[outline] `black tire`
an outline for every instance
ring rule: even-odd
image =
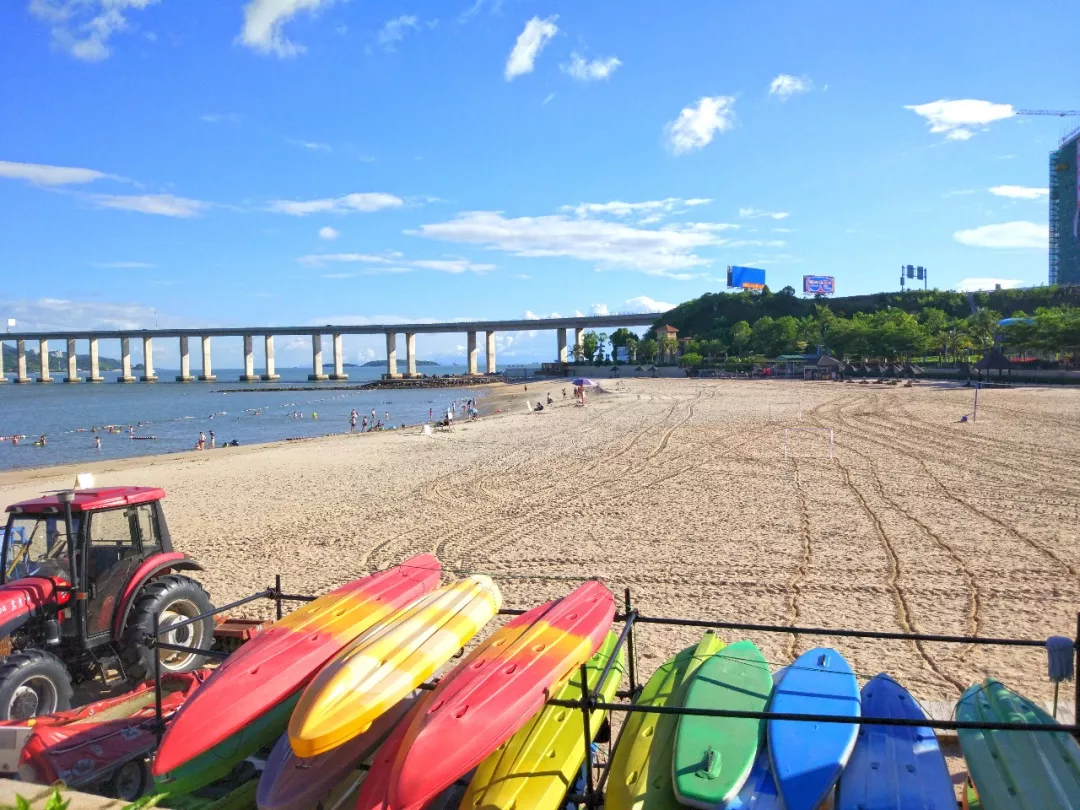
[[[154,678],[154,652],[145,646],[144,640],[153,634],[153,615],[159,615],[159,640],[209,650],[213,642],[213,618],[209,617],[169,633],[168,626],[171,617],[191,617],[213,610],[213,606],[205,590],[194,580],[179,575],[167,575],[148,582],[136,598],[125,629],[120,639],[120,654],[127,677],[135,683]],[[206,656],[180,653],[161,649],[161,673],[191,671],[205,664]]]
[[[142,758],[138,758],[125,763],[110,776],[101,787],[103,795],[129,802],[133,802],[142,797],[148,792],[153,782],[152,776],[148,762]]]
[[[0,720],[25,720],[35,716],[70,709],[72,694],[71,678],[62,661],[50,653],[39,650],[26,650],[11,654],[0,665]]]

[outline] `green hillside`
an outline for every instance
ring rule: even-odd
[[[17,350],[15,346],[4,343],[2,347],[3,367],[5,373],[11,373],[17,369]],[[39,374],[41,369],[40,355],[37,349],[32,350],[28,348],[26,354],[27,374]],[[67,366],[65,355],[54,355],[50,353],[49,368],[51,372],[66,373]],[[118,360],[99,356],[99,371],[119,370],[121,365]],[[90,371],[90,359],[89,354],[76,354],[76,360],[78,371]]]

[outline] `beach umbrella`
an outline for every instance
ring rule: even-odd
[[[576,386],[594,386],[597,384],[589,378],[577,378],[572,381],[572,384]]]

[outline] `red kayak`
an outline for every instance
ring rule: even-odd
[[[20,758],[20,779],[47,785],[61,780],[70,787],[93,787],[106,780],[123,764],[148,756],[157,744],[155,729],[156,715],[154,683],[146,682],[127,694],[92,703],[76,709],[36,718]],[[167,722],[210,676],[209,669],[185,673],[168,673],[162,676],[162,711]]]
[[[437,587],[442,569],[434,555],[424,554],[412,558],[398,566],[348,583],[287,615],[240,648],[218,668],[194,698],[184,705],[166,732],[153,766],[155,775],[165,774],[201,755],[246,728],[304,688],[323,665],[357,637],[393,613]]]
[[[565,597],[534,608],[503,626],[438,683],[420,711],[413,710],[384,746],[359,791],[356,810],[420,810],[426,803],[475,767],[541,709],[550,692],[559,687],[598,650],[610,628],[615,612],[614,597],[602,583],[590,580]]]

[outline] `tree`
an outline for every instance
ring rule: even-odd
[[[638,339],[632,332],[626,340],[624,345],[627,353],[628,362],[636,362],[639,343]]]
[[[582,345],[583,359],[591,363],[596,356],[599,345],[599,335],[594,331],[591,330],[584,333],[582,340]]]
[[[699,354],[695,352],[687,352],[680,357],[679,362],[679,366],[690,368],[696,368],[702,365],[704,358]]]
[[[585,361],[585,355],[583,345],[576,342],[573,347],[573,357],[575,362],[580,363]]]
[[[638,345],[638,355],[642,362],[655,363],[658,351],[658,342],[652,338],[645,338],[640,341]]]
[[[990,309],[980,308],[967,319],[968,325],[968,332],[972,339],[985,351],[991,346],[997,329],[997,325],[1002,317],[1000,313]]]
[[[732,326],[732,346],[738,356],[742,356],[743,353],[752,340],[752,329],[747,321],[741,320]]]
[[[626,350],[628,359],[630,355],[629,344],[632,340],[636,346],[638,338],[636,334],[624,327],[621,327],[610,334],[609,341],[612,347],[612,359],[617,362],[617,349],[622,348]]]
[[[596,364],[599,365],[605,362],[606,347],[608,342],[608,335],[604,332],[600,332],[597,337],[598,341],[598,355],[596,358]]]
[[[660,350],[668,360],[674,358],[678,350],[678,341],[674,338],[665,338],[660,341]]]

